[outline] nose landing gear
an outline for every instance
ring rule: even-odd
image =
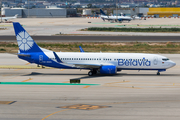
[[[160,75],[160,72],[157,72],[157,75]]]

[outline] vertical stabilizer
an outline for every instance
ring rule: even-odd
[[[34,41],[31,37],[26,31],[20,24],[21,23],[15,22],[13,22],[14,29],[15,33],[19,48],[20,53],[25,53],[38,52],[42,52],[42,51],[39,47]]]
[[[100,11],[101,15],[107,16],[103,11],[101,8]]]

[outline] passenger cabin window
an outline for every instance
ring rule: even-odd
[[[166,58],[162,58],[163,61],[168,61],[170,59]]]

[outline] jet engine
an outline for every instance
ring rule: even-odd
[[[116,66],[113,66],[110,65],[106,66],[102,66],[100,69],[100,74],[116,74],[117,71]]]

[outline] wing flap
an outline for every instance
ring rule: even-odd
[[[69,62],[66,64],[71,64],[75,66],[73,67],[86,68],[100,68],[101,66],[108,65],[113,65],[111,64],[104,64],[96,63],[98,64],[94,63],[96,64],[92,63],[75,63]]]

